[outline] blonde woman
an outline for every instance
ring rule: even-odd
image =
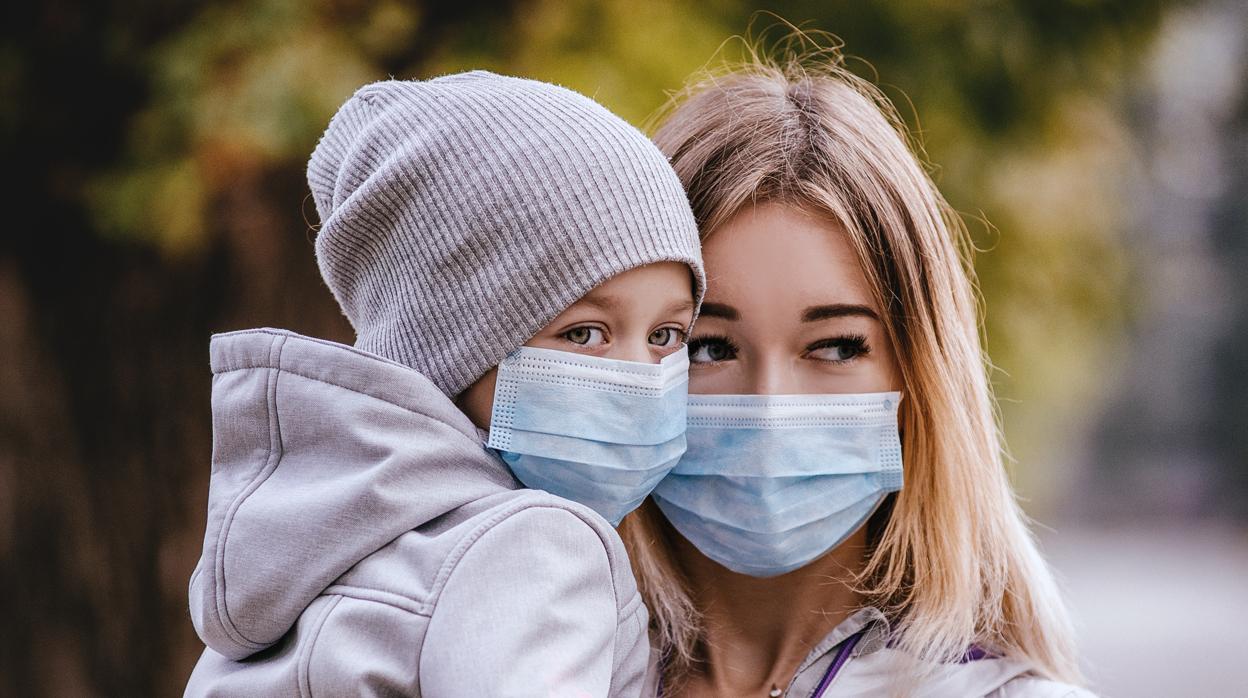
[[[912,153],[895,110],[877,90],[843,70],[836,56],[823,52],[814,59],[759,60],[690,86],[655,133],[687,190],[702,235],[709,288],[690,345],[689,451],[643,509],[628,517],[622,530],[653,618],[659,694],[686,696],[1089,696],[1081,687],[1066,611],[1007,481],[982,347],[965,231]]]

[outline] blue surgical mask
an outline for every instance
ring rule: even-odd
[[[900,393],[821,395],[693,395],[689,402],[686,454],[652,495],[671,524],[707,557],[736,572],[757,577],[771,577],[802,567],[840,544],[866,521],[887,494],[902,487],[902,462],[897,416]]]
[[[688,358],[684,347],[655,364],[608,359],[549,349],[522,347],[508,355],[499,365],[487,446],[496,449],[518,479],[527,487],[543,490],[590,507],[614,525],[640,504],[685,452]]]

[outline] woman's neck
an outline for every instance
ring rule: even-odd
[[[705,633],[704,661],[681,692],[688,695],[716,695],[767,696],[772,687],[785,688],[810,650],[839,624],[862,605],[863,597],[854,590],[853,581],[865,564],[866,534],[865,526],[831,552],[798,570],[771,578],[757,578],[734,573],[707,558],[674,531],[672,537],[678,559],[689,580],[696,604],[703,613]]]

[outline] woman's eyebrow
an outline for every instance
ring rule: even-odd
[[[802,322],[813,322],[821,320],[852,316],[862,316],[879,321],[877,313],[868,306],[853,304],[830,304],[810,306],[803,311],[801,318]]]
[[[720,303],[703,303],[700,312],[701,317],[714,317],[726,320],[733,321],[739,320],[739,312],[732,306]]]

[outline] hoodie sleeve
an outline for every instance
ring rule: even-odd
[[[618,629],[628,635],[621,642],[636,643],[635,633],[644,636],[645,628],[627,621],[622,628],[618,612],[616,583],[606,541],[589,523],[568,509],[544,506],[523,509],[491,527],[468,548],[447,578],[429,625],[422,652],[419,674],[422,694],[428,698],[469,695],[512,696],[613,696],[613,686],[639,686],[641,677],[612,676]]]

